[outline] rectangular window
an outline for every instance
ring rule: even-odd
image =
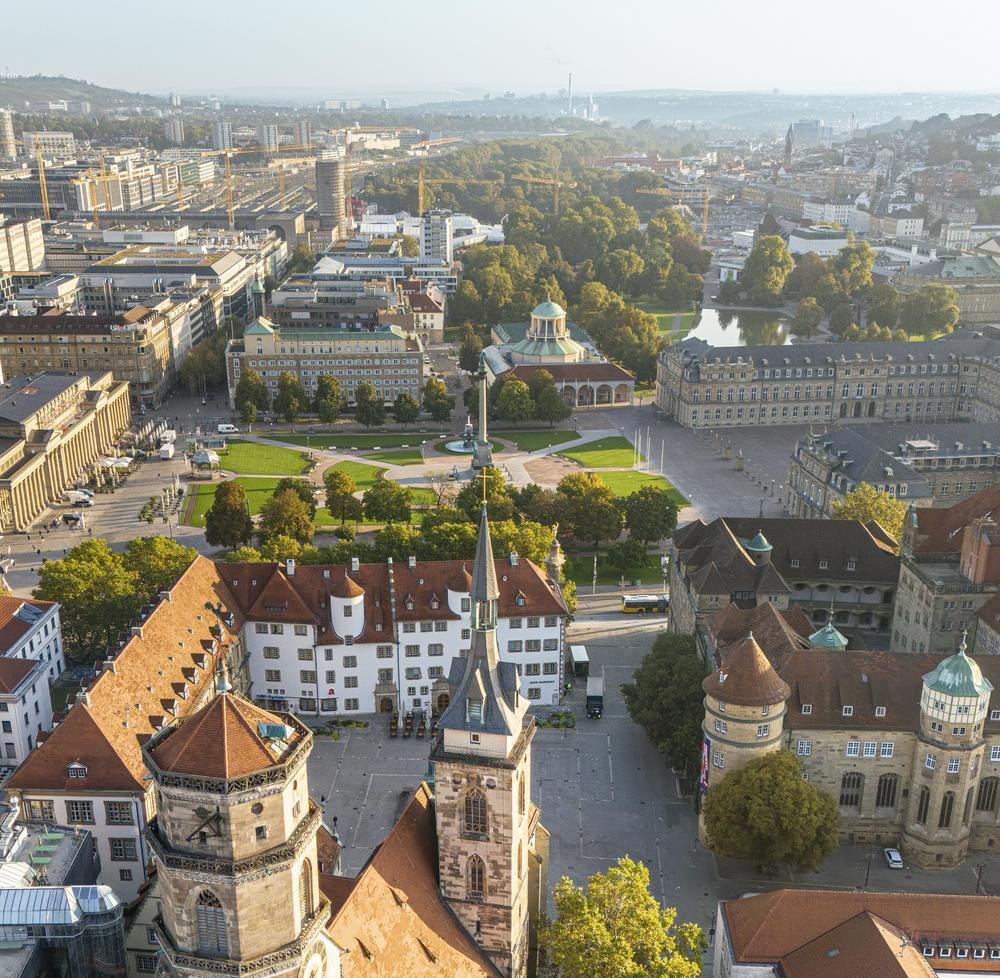
[[[925,759],[925,768],[929,770],[934,770],[936,767],[936,755],[932,753],[927,753]]]
[[[543,674],[548,675],[554,675],[558,673],[558,662],[545,662],[543,665]]]
[[[54,801],[44,801],[32,800],[28,802],[28,818],[34,821],[51,822],[55,822],[54,805]]]
[[[757,727],[756,736],[759,738],[763,738],[769,736],[769,724],[759,724]]]
[[[519,640],[508,640],[508,653],[520,653],[523,649],[523,642]]]
[[[413,633],[417,630],[414,622],[403,622],[403,633]]]
[[[427,651],[428,655],[436,657],[443,656],[443,644],[439,643],[432,643],[428,645]]]
[[[843,706],[842,711],[842,715],[845,717],[849,717],[853,716],[853,708],[852,704],[847,706]]]
[[[811,715],[812,711],[812,704],[802,704],[801,711],[802,715]]]
[[[422,670],[418,667],[412,667],[405,669],[405,678],[408,680],[418,680],[422,678]]]
[[[255,634],[268,634],[268,625],[265,623],[255,623]]]
[[[281,674],[280,670],[265,670],[265,682],[281,682]]]
[[[537,616],[529,616],[527,620],[527,628],[536,628],[540,627],[540,618]]]
[[[377,647],[377,658],[383,659],[392,658],[393,650],[391,645],[381,645]]]
[[[433,631],[433,622],[429,621],[420,621],[420,632],[424,633]]]
[[[329,685],[335,684],[336,680],[336,674],[334,670],[327,670],[325,673],[325,682]],[[388,670],[379,670],[380,674],[385,671],[389,672],[389,678],[391,679],[392,669]]]
[[[283,624],[273,624],[273,622],[270,626],[270,633],[274,635],[283,635]]]
[[[350,669],[357,668],[357,657],[354,655],[345,655],[343,658],[343,669]]]
[[[120,881],[132,881],[133,877],[132,873],[132,869],[128,868],[122,869],[119,872]]]
[[[876,706],[875,709],[875,717],[884,717],[886,714],[886,707],[882,706]]]
[[[518,629],[522,628],[523,622],[522,618],[516,617],[518,618],[509,618],[509,628],[514,629]]]
[[[549,628],[556,627],[558,623],[558,619],[557,616],[545,616],[544,623],[545,623],[545,627]]]
[[[263,649],[263,657],[266,659],[280,659],[280,653],[278,647],[266,646]]]
[[[308,633],[308,629],[306,625],[298,625],[298,624],[294,626],[294,634],[297,636],[306,636]]]
[[[993,762],[1000,761],[1000,745],[991,746],[991,755],[990,760]]]
[[[134,839],[129,839],[111,838],[109,841],[112,861],[136,861],[136,847]]]
[[[725,756],[723,752],[719,751],[713,751],[713,766],[722,770],[725,766]]]
[[[434,621],[434,632],[446,632],[448,625],[447,621]]]
[[[811,756],[812,746],[811,741],[807,740],[799,740],[797,743],[797,755],[802,756]]]
[[[525,674],[529,676],[536,676],[540,674],[540,664],[536,663],[529,663],[525,665]]]
[[[316,674],[315,670],[300,670],[300,682],[303,684],[315,684],[316,680]]]
[[[313,649],[309,648],[300,648],[297,652],[299,661],[313,661],[314,655]]]
[[[359,701],[360,700],[356,699],[349,698],[345,700],[344,706],[346,711],[357,711],[359,708]]]
[[[132,805],[127,802],[115,802],[105,801],[106,823],[112,825],[133,825],[133,812]]]
[[[137,954],[136,959],[136,968],[139,973],[152,973],[156,970],[157,959],[157,955]]]
[[[93,806],[91,801],[66,801],[67,821],[71,824],[94,824]]]
[[[877,748],[877,741],[865,741],[863,748],[863,756],[867,758],[872,758],[876,756]]]
[[[541,640],[537,639],[530,639],[525,642],[525,651],[529,653],[541,651]]]
[[[345,688],[358,688],[358,676],[353,675],[351,676],[344,676],[344,684]]]
[[[860,753],[860,741],[849,741],[846,746],[846,756],[851,757],[857,757]]]
[[[537,700],[541,698],[541,689],[537,687],[529,687],[527,691],[527,699],[532,700]]]
[[[952,774],[957,774],[960,769],[960,760],[957,758],[949,758],[947,768],[947,773]]]
[[[894,742],[882,742],[880,750],[880,756],[884,758],[890,758],[894,756]]]

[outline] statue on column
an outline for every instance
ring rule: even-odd
[[[476,471],[488,468],[493,466],[492,452],[488,437],[487,412],[487,373],[485,351],[480,353],[479,369],[476,376],[479,387],[479,430],[472,462],[472,469]]]

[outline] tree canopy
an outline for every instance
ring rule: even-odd
[[[705,826],[712,847],[721,853],[751,859],[760,864],[790,864],[806,869],[814,869],[828,857],[838,844],[839,816],[834,798],[803,779],[800,763],[789,751],[779,750],[750,761],[744,768],[729,773],[709,789],[704,805]]]
[[[205,514],[205,531],[207,543],[215,546],[234,547],[252,540],[253,532],[253,524],[248,509],[248,503],[244,487],[235,480],[221,482],[217,487],[212,505]]]
[[[874,519],[897,541],[901,539],[907,504],[904,500],[889,494],[868,483],[862,483],[845,497],[842,502],[833,502],[832,515],[834,519],[857,520],[864,523]]]

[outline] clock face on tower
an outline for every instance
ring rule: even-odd
[[[309,949],[304,960],[300,973],[300,978],[326,978],[329,972],[329,957],[326,945],[321,940],[317,940]]]

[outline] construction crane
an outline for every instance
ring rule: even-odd
[[[42,206],[44,218],[47,222],[51,220],[50,208],[49,203],[42,151],[41,142],[36,138],[35,142],[36,160],[39,182],[40,199]]]
[[[422,159],[419,164],[418,177],[418,206],[417,211],[418,215],[423,215],[426,204],[426,187],[443,185],[460,187],[473,186],[494,186],[500,181],[487,179],[445,178],[427,180],[426,175],[426,161]]]
[[[568,181],[564,181],[558,178],[542,178],[519,175],[515,175],[512,179],[532,184],[550,186],[553,190],[553,212],[556,217],[560,215],[561,192],[562,188],[566,188],[571,189],[577,186],[576,182]]]

